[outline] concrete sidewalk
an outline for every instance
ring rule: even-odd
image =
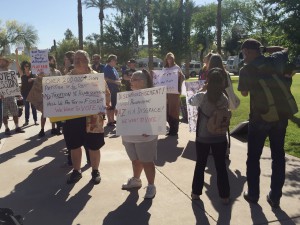
[[[91,176],[91,169],[85,165],[85,155],[82,156],[83,177],[76,185],[67,185],[66,180],[72,168],[61,167],[66,160],[65,151],[65,144],[62,136],[51,136],[50,131],[51,125],[47,120],[46,129],[46,136],[40,139],[37,135],[41,126],[29,125],[23,129],[27,132],[23,134],[13,134],[7,138],[1,133],[2,142],[0,146],[0,208],[7,207],[12,209],[15,213],[25,217],[24,225],[96,225],[100,224],[111,225],[141,225],[148,224],[155,225],[230,224],[237,225],[260,224],[280,224],[289,225],[300,224],[300,159],[287,155],[286,181],[281,202],[281,209],[272,210],[265,198],[269,190],[271,167],[270,152],[268,148],[264,149],[261,161],[261,197],[257,205],[250,205],[243,199],[242,192],[247,189],[245,173],[246,165],[246,144],[233,138],[230,157],[228,162],[231,191],[231,204],[227,206],[222,205],[219,199],[216,187],[216,177],[213,160],[209,157],[205,178],[205,186],[201,201],[191,201],[190,196],[193,173],[195,164],[194,133],[189,133],[187,124],[180,124],[180,131],[179,138],[160,136],[158,146],[158,158],[156,162],[156,176],[157,196],[152,200],[143,200],[145,188],[129,192],[121,189],[121,185],[132,175],[131,164],[126,154],[120,138],[115,135],[115,130],[111,128],[106,128],[106,144],[102,149],[100,170],[102,178],[101,184],[95,186],[89,183]],[[144,173],[142,177],[143,187],[147,185]],[[11,129],[14,123],[10,121]]]

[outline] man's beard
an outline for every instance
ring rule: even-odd
[[[49,64],[50,67],[54,69],[56,68],[56,64]]]

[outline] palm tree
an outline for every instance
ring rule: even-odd
[[[148,36],[148,52],[149,58],[148,67],[150,71],[153,69],[153,33],[152,26],[153,22],[152,7],[152,2],[151,0],[147,0],[147,18]]]
[[[86,8],[89,8],[94,7],[99,9],[99,17],[98,15],[100,22],[100,45],[99,47],[101,56],[103,57],[102,47],[103,45],[103,21],[105,17],[104,14],[104,10],[108,8],[112,8],[113,6],[113,5],[112,1],[108,0],[85,0],[84,3],[86,6]]]
[[[221,14],[221,1],[223,0],[218,0],[218,4],[217,17],[217,51],[221,56],[221,34],[222,36],[221,32],[222,34],[221,29],[221,19],[222,21]]]
[[[78,0],[78,24],[79,40],[79,49],[83,50],[83,30],[82,15],[82,5],[81,0]]]

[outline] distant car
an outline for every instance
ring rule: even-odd
[[[199,75],[200,70],[202,67],[202,66],[201,62],[195,61],[191,61],[189,65],[189,77],[196,77],[197,73]],[[181,68],[183,72],[184,74],[186,69],[185,65],[184,63]]]
[[[231,73],[238,74],[239,72],[239,63],[240,63],[242,59],[240,59],[238,55],[234,56],[229,56],[227,62],[226,66],[226,70]]]

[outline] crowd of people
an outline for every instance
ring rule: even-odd
[[[76,183],[82,178],[81,169],[82,147],[85,148],[87,160],[91,167],[91,181],[95,184],[99,184],[101,180],[99,168],[101,155],[100,150],[105,143],[104,136],[104,126],[115,127],[117,118],[117,93],[121,91],[121,85],[125,87],[122,91],[134,91],[153,87],[152,74],[146,70],[137,70],[134,58],[127,61],[128,69],[123,69],[122,78],[116,69],[117,61],[117,56],[112,54],[108,56],[105,65],[101,63],[101,56],[97,54],[93,55],[91,65],[89,55],[83,49],[75,52],[70,51],[65,53],[64,62],[64,68],[62,72],[56,69],[56,61],[53,56],[49,56],[50,76],[74,75],[104,73],[106,102],[106,115],[101,113],[54,123],[52,123],[51,134],[59,135],[63,133],[68,151],[68,165],[74,168],[66,183],[70,184]],[[194,201],[199,199],[204,185],[204,177],[207,160],[210,150],[214,159],[217,175],[217,185],[220,199],[225,205],[230,203],[230,185],[227,172],[226,161],[226,152],[228,148],[228,143],[226,133],[220,134],[211,134],[207,127],[208,119],[218,108],[229,108],[228,100],[230,96],[226,93],[226,89],[231,83],[228,73],[223,66],[221,55],[212,52],[204,57],[204,66],[199,77],[205,80],[205,84],[203,88],[188,100],[190,105],[197,107],[199,116],[197,121],[196,144],[196,162],[192,186],[191,197]],[[240,72],[238,89],[244,97],[250,94],[250,111],[248,141],[247,178],[248,189],[244,194],[245,201],[256,204],[260,196],[259,189],[259,180],[260,172],[259,161],[266,137],[270,138],[272,157],[272,171],[270,192],[267,196],[268,203],[273,207],[279,207],[285,177],[284,140],[287,124],[287,119],[281,119],[277,122],[264,122],[252,105],[260,96],[253,96],[252,74],[243,66]],[[141,134],[133,136],[122,135],[122,142],[132,165],[133,175],[122,185],[122,189],[142,188],[141,174],[144,169],[148,183],[146,192],[144,197],[151,199],[156,196],[155,177],[155,161],[157,153],[158,135]],[[185,78],[180,68],[176,63],[174,54],[170,52],[165,55],[163,71],[167,72],[176,69],[178,70],[178,94],[167,94],[167,120],[169,127],[166,135],[178,137],[179,123],[181,86]],[[16,51],[16,59],[18,72],[21,77],[21,93],[25,110],[25,122],[22,127],[28,126],[30,122],[30,107],[34,124],[39,126],[36,107],[28,101],[27,97],[38,75],[32,74],[30,62],[24,61],[19,64],[18,57],[18,51]],[[3,120],[6,136],[11,134],[8,125],[8,116],[11,115],[15,124],[15,133],[26,132],[19,126],[17,105],[15,96],[0,99],[1,125]],[[244,59],[244,63],[258,65],[263,62],[265,57],[261,51],[261,43],[253,39],[248,39],[242,45],[241,49]],[[287,54],[287,49],[279,47],[267,47],[265,51],[275,54],[273,58],[275,64],[284,62]],[[0,71],[7,71],[9,66],[9,60],[4,57],[0,57]],[[45,134],[44,128],[46,121],[42,113],[40,122],[41,130],[38,135],[42,138]]]

